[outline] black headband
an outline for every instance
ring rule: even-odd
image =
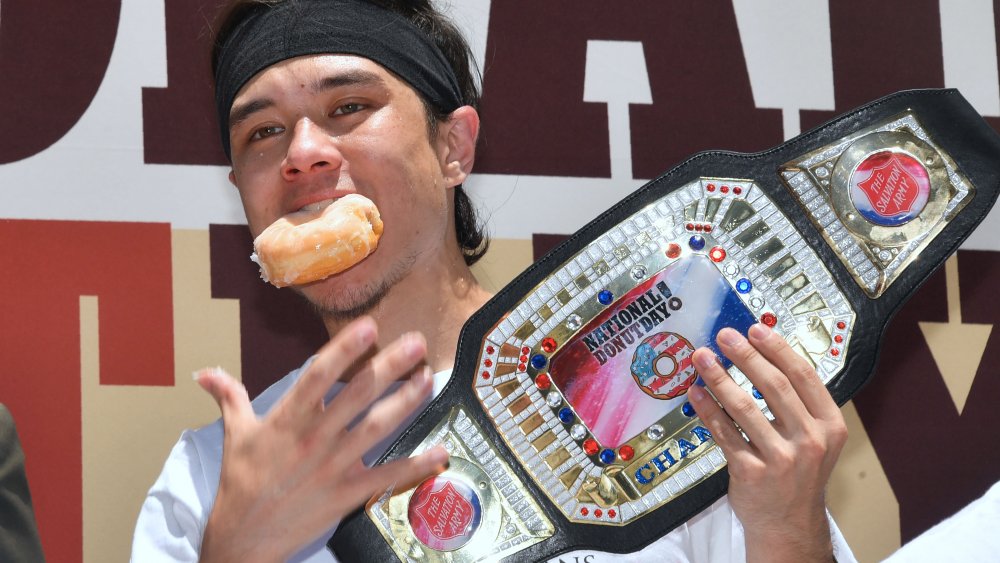
[[[222,44],[215,72],[216,102],[223,147],[230,160],[229,113],[238,91],[256,74],[275,63],[298,56],[321,54],[350,54],[370,59],[396,74],[426,98],[435,108],[448,113],[463,105],[461,91],[451,66],[431,39],[402,16],[365,1],[355,0],[291,0],[275,5],[261,4],[235,27]]]

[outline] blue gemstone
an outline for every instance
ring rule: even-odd
[[[600,459],[603,463],[608,464],[615,460],[615,452],[610,449],[603,449],[600,454]]]
[[[532,366],[536,369],[542,369],[546,365],[547,361],[546,357],[541,354],[537,354],[531,357],[531,362]]]
[[[744,294],[748,293],[752,290],[752,285],[750,281],[746,278],[741,278],[743,279],[738,280],[736,284],[736,288],[739,293]]]
[[[599,302],[604,305],[608,305],[613,301],[614,297],[611,291],[607,290],[603,290],[599,292],[598,297]]]
[[[689,402],[685,402],[682,407],[682,412],[685,416],[689,417],[693,417],[696,413],[694,408]]]
[[[559,411],[558,416],[561,421],[566,424],[572,423],[575,419],[574,412],[568,407],[564,407]]]
[[[689,245],[693,250],[697,251],[702,250],[705,246],[706,242],[704,238],[698,235],[695,235],[689,238]]]
[[[756,387],[752,387],[752,394],[755,398],[759,400],[763,400],[763,396],[762,395]]]

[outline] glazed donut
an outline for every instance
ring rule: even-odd
[[[323,279],[352,267],[374,251],[384,228],[377,208],[368,198],[357,194],[348,194],[322,209],[297,211],[280,218],[261,233],[254,241],[254,252],[250,258],[260,266],[261,279],[277,287],[305,284]]]

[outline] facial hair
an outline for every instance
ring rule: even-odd
[[[320,317],[340,324],[370,313],[376,309],[393,288],[409,274],[418,257],[414,254],[398,262],[380,279],[363,285],[337,290],[318,299],[305,297]]]

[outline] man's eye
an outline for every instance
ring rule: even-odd
[[[284,128],[279,126],[267,126],[256,129],[250,137],[251,140],[260,140],[280,133],[284,131]]]
[[[366,107],[360,103],[347,103],[337,107],[333,113],[333,115],[344,115],[348,114],[355,113],[364,109]]]

